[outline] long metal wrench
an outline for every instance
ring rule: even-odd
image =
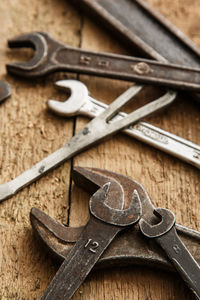
[[[148,144],[158,149],[182,160],[200,169],[200,146],[193,143],[185,139],[170,133],[152,125],[141,121],[128,128],[123,130],[124,133],[130,136]],[[71,116],[83,115],[92,118],[98,116],[109,106],[89,96],[87,87],[81,82],[76,80],[62,80],[57,82],[56,83],[56,87],[64,90],[69,89],[71,93],[70,97],[66,102],[61,102],[54,100],[49,100],[47,103],[49,108],[55,113],[59,115],[68,117]],[[110,122],[113,122],[127,117],[127,114],[123,112],[119,112]]]
[[[108,200],[109,187],[110,183],[106,183],[103,187],[98,190],[90,199],[90,218],[88,222],[75,245],[70,252],[61,266],[56,275],[46,290],[40,300],[54,300],[61,299],[69,300],[82,283],[105,250],[119,232],[123,230],[128,226],[132,225],[139,221],[142,213],[140,200],[137,191],[135,190],[128,209],[115,209],[111,207],[109,202],[115,201],[115,197],[111,197],[111,201]]]
[[[171,65],[166,63],[120,55],[105,53],[99,53],[87,51],[77,48],[71,48],[57,41],[47,34],[42,32],[32,32],[34,33],[24,34],[12,39],[8,43],[10,48],[21,47],[33,47],[36,51],[35,56],[27,62],[13,63],[7,64],[7,68],[8,72],[29,78],[43,76],[56,71],[67,71],[86,74],[131,81],[166,86],[170,88],[180,89],[194,91],[200,91],[200,70],[198,69],[183,66]]]
[[[157,224],[151,225],[144,217],[140,220],[139,224],[141,232],[148,238],[154,238],[156,242],[160,245],[167,255],[183,279],[198,299],[200,299],[200,267],[178,236],[175,227],[175,219],[174,214],[170,211],[166,209],[160,208],[154,209],[154,215],[155,215],[162,220]]]
[[[176,92],[170,91],[163,96],[156,100],[151,102],[129,114],[126,118],[116,121],[118,122],[109,123],[109,121],[118,110],[127,103],[141,90],[143,86],[136,85],[131,87],[120,96],[103,112],[98,116],[89,122],[83,130],[76,135],[72,137],[70,141],[62,147],[35,165],[30,169],[26,171],[14,179],[4,184],[0,184],[0,201],[7,199],[26,186],[38,179],[49,171],[60,165],[65,161],[69,159],[98,142],[108,137],[124,128],[129,126],[132,124],[156,111],[169,105],[176,99]]]
[[[142,56],[153,58],[159,61],[168,62],[190,67],[199,68],[200,66],[200,48],[195,43],[176,27],[167,19],[157,11],[145,0],[118,0],[73,0],[73,1],[78,9],[84,9],[85,13],[89,14],[93,19],[103,26],[113,34],[114,33],[123,46],[127,44],[129,52],[133,49],[142,54]],[[190,93],[196,100],[200,101],[200,95],[196,94]]]
[[[137,224],[132,228],[116,238],[104,253],[99,260],[96,267],[139,265],[149,266],[170,271],[175,271],[175,269],[161,249],[154,243],[146,243],[140,232],[139,225]],[[75,167],[72,171],[72,177],[76,185],[91,195],[95,192],[107,182],[112,182],[109,192],[113,192],[113,196],[121,190],[123,195],[129,195],[125,198],[131,197],[133,189],[138,191],[142,207],[142,214],[150,219],[157,221],[157,217],[154,216],[153,212],[155,208],[143,186],[134,180],[126,176],[106,170],[89,168]],[[63,262],[83,231],[84,227],[77,227],[65,226],[35,207],[31,209],[30,216],[32,226],[37,236],[41,241],[59,262]],[[179,236],[194,257],[199,264],[200,262],[200,232],[187,227],[176,224],[176,229]],[[115,197],[115,202],[118,206],[117,200],[121,201],[120,197]]]

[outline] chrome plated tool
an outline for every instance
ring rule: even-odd
[[[90,52],[79,48],[73,48],[65,45],[57,41],[46,33],[40,32],[35,32],[27,34],[21,35],[9,41],[8,44],[10,48],[23,47],[32,47],[36,52],[34,57],[27,62],[13,63],[7,64],[7,68],[8,72],[25,77],[36,77],[43,76],[56,71],[68,71],[105,77],[150,84],[166,86],[169,88],[173,88],[194,91],[200,91],[200,69],[193,67],[193,68],[175,65],[171,65],[165,62],[160,62],[127,56],[105,53]]]
[[[11,89],[9,84],[7,82],[0,80],[0,102],[2,102],[8,98],[9,96],[10,98],[11,93]]]
[[[134,228],[130,229],[117,237],[101,257],[97,264],[97,267],[123,266],[132,265],[142,265],[169,271],[175,271],[174,267],[164,254],[161,248],[154,243],[146,243],[140,231],[137,223]],[[155,208],[152,203],[145,189],[137,182],[126,176],[102,169],[98,169],[75,167],[72,172],[72,177],[76,185],[80,187],[91,195],[94,193],[107,182],[112,182],[112,190],[113,196],[121,192],[126,199],[132,196],[132,191],[136,189],[139,193],[142,206],[142,212],[145,217],[153,220],[157,218],[152,214]],[[82,232],[84,227],[67,227],[61,224],[37,208],[32,208],[30,216],[32,226],[36,234],[51,253],[60,263],[64,260]],[[194,230],[177,224],[175,224],[178,235],[192,254],[199,264],[200,262],[200,232]],[[116,200],[115,207],[119,206],[119,198],[115,197]]]
[[[130,136],[148,144],[158,149],[182,160],[200,169],[200,146],[180,137],[163,130],[152,125],[144,122],[139,122],[134,125],[128,128],[123,130],[123,132]],[[64,102],[60,102],[55,100],[49,100],[47,103],[50,110],[59,115],[68,117],[71,116],[83,115],[92,118],[97,116],[105,110],[109,106],[89,96],[89,93],[86,86],[82,82],[75,80],[62,80],[57,82],[56,83],[56,88],[64,90],[70,90],[71,94],[68,100]],[[112,122],[126,118],[127,114],[120,111],[111,121]]]
[[[200,267],[184,244],[178,236],[176,231],[175,224],[175,217],[173,213],[169,210],[162,208],[156,208],[153,213],[158,217],[158,223],[151,223],[146,217],[142,217],[139,223],[140,229],[143,235],[151,239],[153,239],[160,245],[179,273],[185,282],[197,298],[200,299]]]
[[[84,228],[75,245],[70,252],[59,269],[52,281],[40,299],[45,300],[70,299],[85,279],[93,267],[110,244],[119,232],[138,222],[142,213],[140,200],[136,190],[132,191],[132,195],[129,206],[126,210],[123,206],[124,200],[122,193],[116,194],[114,198],[111,192],[109,195],[109,188],[112,183],[108,182],[93,195],[90,199],[89,207],[90,209],[90,217],[88,223]],[[121,202],[117,208],[112,208],[112,203],[116,204],[116,198],[121,197]]]
[[[124,128],[129,126],[132,124],[156,111],[169,105],[176,99],[176,92],[170,91],[158,99],[149,103],[127,115],[127,117],[112,123],[109,122],[119,109],[131,100],[143,87],[138,85],[131,87],[114,101],[107,109],[98,116],[89,122],[83,130],[71,138],[69,142],[59,149],[35,165],[30,169],[26,171],[14,179],[6,183],[0,185],[0,202],[10,197],[26,186],[37,180],[49,171],[53,169],[82,151],[110,136]]]

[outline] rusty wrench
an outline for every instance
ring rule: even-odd
[[[160,245],[174,265],[180,274],[183,279],[198,299],[200,299],[200,267],[178,236],[175,227],[175,218],[174,214],[170,211],[166,209],[160,208],[154,209],[154,215],[158,217],[160,222],[153,225],[144,217],[140,220],[139,224],[141,232],[147,237],[153,239]]]
[[[8,41],[9,48],[26,47],[31,47],[36,50],[35,56],[27,62],[13,63],[7,64],[7,68],[8,72],[25,77],[36,77],[43,76],[56,71],[67,71],[118,79],[165,86],[172,88],[194,91],[200,91],[199,69],[176,65],[172,65],[165,62],[160,62],[127,56],[112,54],[91,52],[77,48],[73,48],[65,45],[57,41],[45,32],[32,32],[32,33],[21,35]]]
[[[197,145],[185,139],[170,133],[154,126],[150,124],[141,121],[128,128],[123,130],[123,132],[130,136],[135,138],[169,154],[178,158],[200,169],[200,146]],[[89,96],[88,88],[81,82],[76,80],[61,80],[56,83],[56,88],[63,90],[70,90],[71,94],[70,98],[66,102],[61,102],[54,100],[49,100],[47,104],[50,110],[59,115],[68,117],[70,116],[83,115],[92,118],[97,116],[107,108],[107,105]],[[127,114],[120,111],[111,121],[111,122],[122,119],[122,118],[126,118]]]
[[[136,224],[133,229],[126,231],[116,239],[112,243],[101,257],[98,263],[98,267],[116,266],[117,265],[124,266],[132,264],[136,264],[159,268],[170,271],[175,271],[173,266],[163,253],[163,251],[153,243],[145,243],[143,237],[140,233],[139,226]],[[119,187],[122,190],[125,197],[130,197],[132,190],[136,189],[139,193],[142,206],[142,212],[146,217],[153,218],[153,212],[155,208],[150,200],[149,196],[141,185],[129,177],[106,170],[77,167],[73,169],[72,175],[74,182],[90,194],[93,194],[97,189],[101,187],[107,182],[112,182],[113,191],[112,189],[113,196],[120,193]],[[59,223],[37,208],[32,208],[30,215],[31,223],[36,234],[51,253],[61,262],[64,260],[82,232],[83,227],[67,227]],[[180,225],[176,224],[176,230],[184,243],[198,262],[200,264],[200,253],[199,249],[200,245],[200,232],[194,230]],[[116,202],[119,198],[120,197],[115,197]],[[116,207],[120,204],[116,203]]]
[[[0,102],[2,102],[6,99],[11,95],[11,89],[8,83],[4,81],[0,80]]]
[[[109,124],[109,122],[119,109],[131,100],[143,87],[138,85],[131,87],[114,101],[107,109],[98,116],[89,122],[83,130],[71,138],[69,142],[59,149],[35,165],[30,169],[26,171],[14,179],[6,183],[0,185],[0,202],[10,197],[26,186],[37,180],[49,171],[58,166],[68,159],[69,159],[98,142],[99,142],[124,128],[129,126],[132,124],[156,111],[169,105],[176,99],[176,92],[170,91],[158,99],[147,104],[131,113],[125,118]]]
[[[71,298],[75,292],[79,287],[108,246],[119,232],[139,221],[139,219],[142,213],[140,200],[137,191],[135,190],[131,199],[129,207],[126,209],[122,208],[115,209],[110,206],[116,199],[113,195],[109,195],[109,186],[113,183],[107,183],[90,198],[90,219],[82,232],[76,243],[63,263],[47,289],[46,290],[40,300],[52,300],[63,299],[67,300]]]

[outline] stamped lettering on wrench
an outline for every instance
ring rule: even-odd
[[[87,243],[85,244],[85,248],[88,248],[89,245],[90,247],[88,250],[93,253],[96,253],[96,249],[99,247],[99,243],[95,241],[91,240],[93,239],[88,239]]]
[[[168,144],[168,138],[157,132],[153,131],[148,128],[146,128],[140,125],[137,125],[133,127],[138,130],[144,134],[144,135],[149,137],[154,140],[156,140],[164,144]]]
[[[87,65],[89,65],[91,61],[91,57],[82,55],[80,57],[80,63]]]

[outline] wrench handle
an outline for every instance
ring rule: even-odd
[[[53,64],[51,68],[61,71],[67,71],[98,76],[130,81],[165,86],[177,89],[196,91],[200,91],[199,69],[176,65],[139,58],[107,53],[101,53],[93,52],[67,46],[61,46],[56,50],[51,59]]]
[[[116,235],[123,227],[114,226],[103,222],[91,216],[90,220],[84,229],[74,247],[73,247],[50,284],[44,293],[40,300],[55,300],[62,299],[69,300],[73,295],[82,283],[105,250],[112,241]]]
[[[160,245],[174,265],[177,270],[185,282],[199,300],[200,298],[200,267],[193,257],[189,251],[185,246],[178,236],[175,227],[175,225],[170,231],[163,235],[157,238],[155,238],[157,243]]]
[[[148,123],[141,121],[123,130],[124,133],[136,139],[156,148],[162,151],[180,159],[200,169],[200,146],[180,137],[159,128]],[[105,110],[109,106],[91,97],[90,96],[88,101],[80,108],[79,113],[80,115],[84,115],[88,117],[93,118],[97,116]],[[122,119],[127,117],[127,114],[123,112],[119,112],[110,122]],[[67,112],[65,115],[68,116]]]

